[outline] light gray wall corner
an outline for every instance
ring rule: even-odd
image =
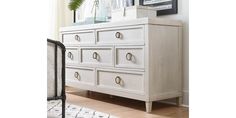
[[[189,0],[179,0],[178,3],[178,14],[162,16],[158,16],[158,17],[163,18],[172,19],[181,20],[183,23],[183,104],[188,106],[189,104]]]

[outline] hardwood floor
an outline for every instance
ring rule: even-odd
[[[68,87],[66,88],[67,94],[67,102],[73,104],[86,107],[89,108],[106,113],[113,114],[111,115],[123,118],[188,118],[188,108],[182,107],[178,107],[174,105],[171,105],[158,102],[154,102],[153,105],[153,109],[151,113],[146,113],[145,110],[145,103],[141,101],[130,99],[114,96],[110,96],[110,95],[93,92],[81,91]]]

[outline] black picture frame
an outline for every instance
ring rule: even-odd
[[[73,23],[76,23],[76,10],[73,10]]]
[[[78,23],[77,19],[78,21],[78,15],[77,17],[78,13],[77,15],[78,11],[79,10],[73,10],[73,23]]]
[[[166,9],[160,10],[157,10],[157,16],[165,15],[176,14],[178,13],[178,0],[168,0],[170,1],[166,0],[166,2],[155,3],[151,4],[144,4],[145,1],[151,1],[149,0],[139,0],[140,5],[147,6],[155,7],[168,5],[172,5],[172,8],[168,9],[170,8]]]

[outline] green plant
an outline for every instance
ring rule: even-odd
[[[71,0],[68,6],[70,10],[75,10],[81,6],[84,1],[85,0]]]

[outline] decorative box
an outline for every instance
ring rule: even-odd
[[[124,8],[123,8],[112,10],[111,17],[112,17],[111,22],[116,21],[128,20],[140,18],[146,17],[151,18],[155,18],[157,14],[157,12],[154,8],[146,6],[132,6]]]

